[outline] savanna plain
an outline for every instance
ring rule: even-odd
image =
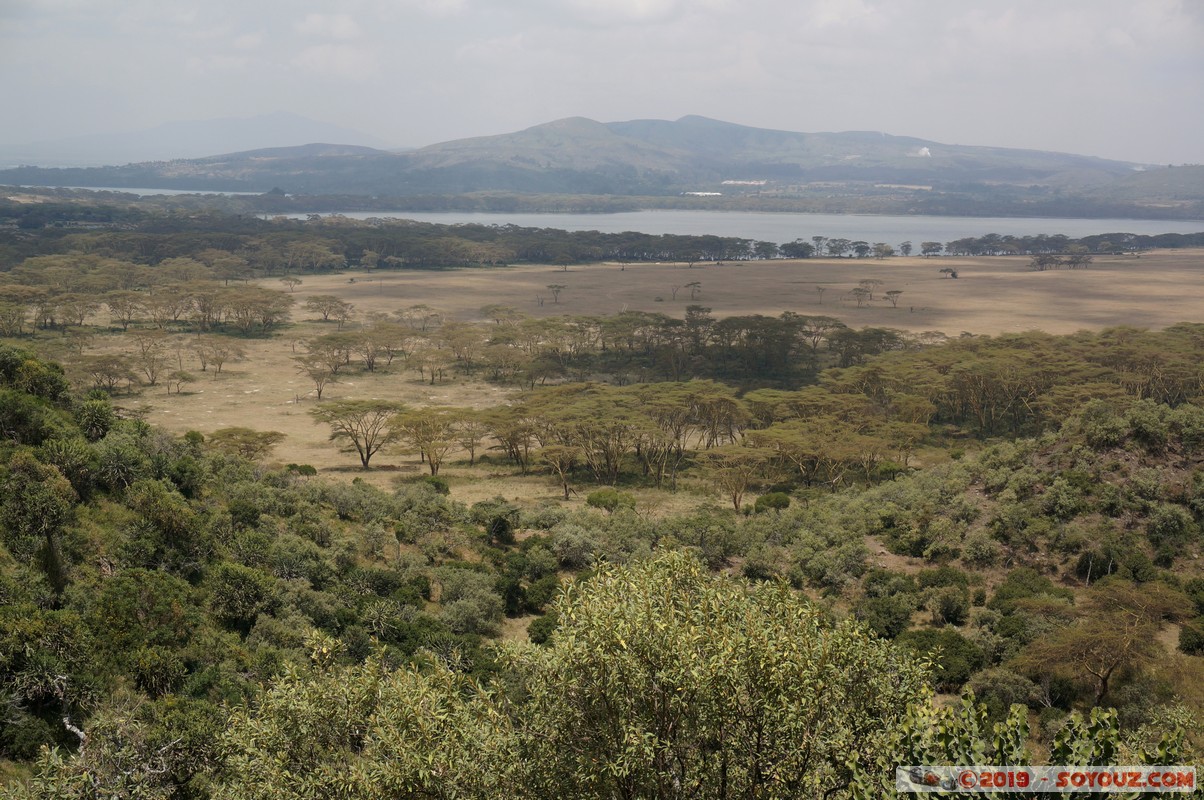
[[[290,329],[270,338],[245,340],[246,358],[187,386],[178,394],[155,388],[120,402],[146,410],[147,419],[179,434],[191,429],[206,433],[237,425],[287,434],[274,452],[279,461],[311,464],[320,469],[359,471],[355,455],[341,455],[327,440],[327,429],[314,423],[307,411],[317,402],[311,381],[297,370],[293,357],[303,350],[303,341],[336,330],[337,324],[303,308],[306,296],[331,295],[355,307],[345,328],[353,329],[372,314],[393,315],[418,304],[449,320],[488,324],[480,309],[499,304],[534,318],[568,315],[611,315],[632,309],[681,317],[689,305],[704,305],[714,316],[795,314],[833,316],[851,327],[886,327],[917,334],[934,331],[953,338],[966,334],[985,336],[1033,331],[1061,334],[1123,326],[1157,329],[1199,318],[1204,311],[1204,250],[1170,250],[1119,256],[1097,256],[1088,269],[1033,272],[1026,257],[897,257],[886,260],[824,259],[643,264],[527,265],[447,271],[348,271],[304,277],[291,294],[297,300]],[[502,402],[519,390],[473,379],[451,369],[433,385],[400,360],[372,372],[351,370],[324,391],[323,398],[391,399],[415,406],[447,405],[485,408]],[[455,496],[474,501],[497,491],[496,481],[455,483]],[[384,451],[379,467],[417,470],[419,455]],[[850,293],[865,279],[881,281],[879,295],[860,306]],[[452,460],[445,475],[486,478],[488,471],[473,470]],[[525,499],[555,496],[554,484],[545,491],[526,480]],[[96,341],[98,350],[122,350],[125,341],[115,332],[108,343]],[[894,304],[881,295],[894,289],[902,292]],[[388,482],[388,469],[367,479]],[[548,285],[564,285],[555,301]],[[279,280],[261,281],[266,288],[280,288]],[[693,300],[689,283],[701,283]]]

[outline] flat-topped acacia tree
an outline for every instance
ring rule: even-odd
[[[370,460],[380,449],[398,437],[391,423],[406,407],[401,403],[383,400],[340,400],[321,404],[310,412],[316,423],[329,424],[331,431],[330,440],[348,443],[347,451],[354,451],[358,454],[363,470],[369,469]]]

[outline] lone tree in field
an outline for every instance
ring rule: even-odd
[[[161,373],[167,369],[169,362],[168,334],[160,329],[138,331],[131,335],[136,346],[136,351],[132,355],[133,362],[146,377],[147,385],[155,386]]]
[[[316,397],[320,402],[326,385],[338,381],[337,376],[323,360],[311,354],[300,356],[295,356],[291,359],[297,364],[298,371],[314,382]]]
[[[290,292],[295,292],[295,288],[303,282],[301,279],[294,276],[286,276],[280,279],[280,281],[289,287]]]
[[[358,454],[363,470],[369,469],[370,460],[380,449],[396,439],[398,435],[392,426],[394,419],[404,410],[404,406],[398,402],[379,400],[343,400],[321,404],[310,412],[316,423],[329,424],[331,431],[330,440],[348,443],[345,451],[353,450]]]
[[[559,284],[551,284],[546,287],[552,292],[554,303],[558,303],[560,294],[568,286]]]
[[[874,291],[882,285],[883,285],[883,281],[879,279],[862,279],[859,283],[860,287],[868,291],[868,298],[871,302],[873,299]]]
[[[319,295],[309,297],[305,303],[306,310],[320,314],[324,323],[333,320],[339,323],[339,329],[350,316],[355,306],[333,295]]]
[[[173,371],[167,378],[168,388],[168,394],[170,394],[173,386],[176,394],[181,394],[183,385],[187,383],[193,383],[197,380],[193,374],[182,370]]]
[[[220,374],[225,363],[243,360],[246,354],[245,349],[237,343],[227,338],[218,336],[201,336],[192,344],[192,348],[200,363],[202,371],[207,371],[211,364],[214,368],[214,380]]]
[[[902,293],[902,290],[890,290],[885,292],[885,296],[892,306],[897,308],[898,300]]]

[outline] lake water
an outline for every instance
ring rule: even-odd
[[[263,193],[253,192],[225,192],[187,189],[170,189],[156,188],[90,187],[67,186],[58,188],[96,192],[111,192],[129,194],[139,196],[157,196],[204,195],[256,196]],[[22,188],[46,188],[40,186],[28,185],[23,185]]]
[[[633,231],[652,234],[713,235],[783,243],[819,236],[895,244],[910,240],[918,251],[921,241],[945,242],[992,233],[1018,236],[1062,234],[1074,238],[1107,233],[1127,233],[1143,235],[1204,232],[1204,221],[1108,219],[862,215],[688,210],[648,210],[610,213],[524,213],[373,211],[338,212],[351,219],[392,218],[444,224],[516,225],[521,227],[614,233]],[[67,187],[101,191],[125,192],[144,196],[194,194],[253,195],[257,193],[138,188]],[[309,213],[285,215],[295,219],[306,219]]]
[[[651,210],[602,214],[548,213],[404,212],[349,212],[343,215],[353,219],[396,218],[444,224],[514,225],[528,227],[611,233],[634,231],[652,234],[715,235],[782,243],[819,236],[895,244],[910,240],[918,251],[921,241],[945,242],[992,233],[1017,236],[1062,234],[1074,238],[1106,233],[1127,233],[1147,235],[1166,233],[1195,233],[1204,231],[1204,221],[1099,219],[904,216],[677,210]],[[301,219],[309,215],[290,215]]]

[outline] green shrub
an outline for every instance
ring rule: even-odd
[[[1195,606],[1197,613],[1204,615],[1204,579],[1197,578],[1187,581],[1184,586],[1184,590]]]
[[[210,596],[210,606],[216,618],[223,624],[244,634],[249,632],[260,613],[273,613],[279,601],[275,579],[259,570],[232,563],[222,563],[215,568],[206,583]]]
[[[500,623],[506,608],[505,598],[498,593],[495,578],[490,575],[470,570],[444,568],[438,572],[442,590],[440,600],[443,606],[439,617],[454,633],[471,633],[495,637],[500,631]],[[521,595],[517,600],[521,605]]]
[[[532,583],[526,588],[525,597],[526,606],[529,611],[538,613],[543,611],[548,604],[555,598],[560,587],[559,578],[555,575],[548,575]]]
[[[788,508],[791,503],[791,499],[789,495],[783,492],[773,492],[759,496],[756,501],[754,507],[755,513],[759,514],[771,510],[775,510],[780,511]]]
[[[531,642],[538,645],[546,644],[558,626],[556,612],[552,611],[531,621],[528,627],[527,632],[528,637]]]
[[[1168,414],[1169,408],[1147,399],[1139,402],[1129,409],[1126,419],[1133,438],[1151,452],[1161,453],[1167,445],[1169,434]]]
[[[989,721],[998,722],[1006,718],[1012,705],[1017,704],[1028,706],[1037,703],[1040,693],[1038,687],[1026,677],[1006,668],[994,668],[981,671],[973,675],[968,683],[976,699],[986,707]]]
[[[1045,513],[1060,520],[1068,520],[1081,513],[1085,506],[1082,490],[1064,477],[1059,476],[1053,482],[1042,497],[1042,507]]]
[[[41,718],[13,708],[9,713],[9,717],[0,728],[0,750],[9,758],[20,761],[33,760],[43,746],[52,747],[60,743],[56,738],[56,731],[50,724]]]
[[[450,485],[446,479],[440,476],[436,476],[426,475],[415,482],[428,485],[435,489],[438,494],[446,496],[450,494]]]
[[[1103,450],[1115,447],[1123,443],[1129,433],[1129,425],[1108,402],[1100,400],[1093,400],[1086,404],[1080,413],[1081,428],[1089,445],[1096,450]]]
[[[593,563],[597,547],[594,533],[579,525],[569,522],[565,522],[555,526],[552,530],[552,549],[558,560],[561,567],[571,570],[585,569]]]
[[[1204,615],[1194,620],[1183,624],[1180,630],[1179,641],[1179,649],[1183,652],[1190,655],[1204,655]]]
[[[608,487],[590,493],[586,499],[586,504],[592,507],[601,509],[611,513],[621,507],[636,508],[636,501],[633,495]]]
[[[133,657],[133,673],[136,686],[152,697],[160,697],[171,692],[175,692],[182,685],[187,671],[184,663],[177,653],[161,647],[141,648]]]
[[[882,638],[893,639],[905,631],[910,626],[911,616],[916,607],[916,601],[913,595],[900,594],[895,596],[865,597],[854,606],[854,616],[862,622],[873,632]]]
[[[927,605],[932,614],[933,623],[939,625],[943,624],[962,625],[968,617],[970,605],[968,591],[965,587],[953,586],[945,586],[935,590],[929,599]]]
[[[977,568],[986,568],[995,565],[998,561],[1002,554],[1002,545],[984,531],[974,531],[966,536],[962,546],[961,555],[965,562]]]
[[[982,667],[985,659],[981,648],[956,631],[949,628],[906,631],[897,637],[896,642],[922,655],[932,655],[935,664],[934,679],[939,691],[953,692],[959,690],[972,674]]]
[[[916,582],[920,588],[944,587],[949,586],[965,587],[969,585],[969,579],[964,571],[944,564],[943,567],[921,569],[916,575]]]

